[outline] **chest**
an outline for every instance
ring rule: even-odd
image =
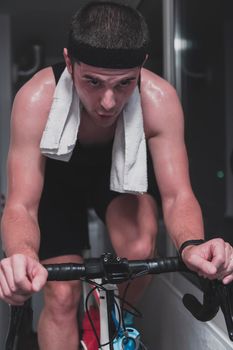
[[[85,144],[102,144],[107,143],[114,139],[116,124],[112,125],[109,127],[103,127],[96,124],[90,120],[89,119],[89,118],[85,116],[81,116],[80,124],[78,134],[78,139],[80,143]]]

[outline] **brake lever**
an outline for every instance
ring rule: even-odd
[[[185,294],[183,298],[183,303],[184,305],[191,313],[197,320],[204,322],[208,321],[214,318],[218,312],[219,310],[219,302],[217,297],[216,296],[216,289],[215,289],[213,281],[207,280],[205,280],[201,278],[200,280],[201,284],[201,288],[203,292],[203,304],[199,302],[199,300],[194,296],[190,294]]]
[[[223,313],[226,324],[227,329],[230,340],[233,341],[233,319],[230,298],[229,286],[224,285],[221,281],[215,280],[213,281],[201,279],[202,283],[203,299],[203,305],[193,295],[189,294],[185,294],[183,298],[183,302],[184,306],[188,309],[195,318],[201,321],[205,322],[210,320],[214,318],[219,310],[219,306]]]
[[[233,319],[230,295],[230,287],[220,282],[219,282],[217,286],[216,294],[217,294],[219,300],[219,304],[224,316],[225,321],[228,332],[229,337],[232,342],[233,340]]]

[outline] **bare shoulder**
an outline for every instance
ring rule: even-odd
[[[47,67],[37,72],[29,81],[25,83],[17,93],[16,95],[16,99],[18,99],[27,98],[29,102],[38,103],[39,103],[41,99],[43,99],[51,97],[54,91],[55,87],[55,81],[52,69],[51,67]]]
[[[150,101],[154,99],[154,98],[165,99],[166,99],[168,95],[170,99],[171,95],[176,95],[176,91],[172,85],[166,80],[160,76],[144,68],[143,68],[141,72],[141,89],[142,97],[146,100]]]
[[[8,208],[13,207],[18,204],[26,204],[31,211],[35,216],[43,184],[45,157],[41,154],[39,145],[41,138],[48,116],[52,101],[55,85],[52,69],[47,68],[42,70],[32,77],[18,92],[15,97],[13,105],[11,123],[11,136],[8,157]]]
[[[20,95],[26,93],[31,93],[29,94],[37,93],[39,89],[42,93],[41,89],[44,91],[49,92],[49,90],[53,90],[55,86],[55,81],[52,69],[52,67],[48,67],[42,69],[35,74],[33,76],[29,81],[24,84],[18,92],[17,95]]]
[[[141,80],[141,97],[144,121],[145,130],[147,135],[152,136],[163,131],[166,127],[168,125],[172,123],[183,123],[183,114],[180,102],[175,89],[170,83],[161,77],[150,71],[146,69],[142,69]]]
[[[34,130],[38,130],[38,134],[42,129],[44,127],[47,120],[50,108],[51,108],[52,100],[55,88],[55,81],[51,66],[47,68],[43,69],[37,73],[24,85],[21,88],[17,93],[14,100],[12,111],[12,127],[16,127],[19,125],[23,126],[29,130],[32,126]]]

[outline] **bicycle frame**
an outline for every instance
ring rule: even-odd
[[[183,271],[195,274],[189,270],[180,259],[176,257],[168,258],[160,258],[148,260],[137,260],[129,261],[124,258],[114,257],[110,254],[105,254],[100,258],[94,258],[85,260],[83,264],[78,264],[70,263],[66,264],[44,265],[49,274],[48,280],[61,281],[81,279],[88,282],[93,279],[100,278],[104,280],[105,284],[117,284],[147,274],[159,274],[161,273]],[[195,318],[203,322],[208,321],[214,318],[220,307],[224,316],[230,340],[233,341],[233,318],[231,306],[231,298],[229,288],[217,280],[211,281],[206,280],[200,285],[203,292],[203,305],[194,296],[187,294],[184,295],[183,300],[184,305],[192,314]],[[5,350],[16,350],[13,346],[18,335],[17,331],[22,318],[20,310],[26,307],[11,306],[11,316],[8,335],[6,341],[6,346]],[[104,328],[102,332],[105,338],[100,341],[107,339],[106,328],[103,323]],[[106,314],[101,314],[101,318],[106,319]],[[114,350],[123,350],[116,347]],[[112,348],[101,348],[107,350]],[[200,281],[203,281],[200,277]]]
[[[136,329],[132,327],[128,327],[124,330],[121,324],[121,320],[122,316],[120,303],[119,300],[119,291],[117,285],[108,283],[104,285],[104,289],[98,286],[98,296],[97,298],[95,293],[95,299],[98,298],[97,302],[99,306],[100,328],[100,345],[99,349],[104,350],[138,350],[140,343],[140,333]],[[93,281],[96,285],[100,285],[104,282],[100,279],[99,279]],[[85,343],[81,342],[85,350],[89,350]],[[117,331],[115,333],[113,330],[112,323],[116,323],[114,325]],[[84,298],[86,298],[88,293],[84,292]]]

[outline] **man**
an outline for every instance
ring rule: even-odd
[[[142,67],[147,57],[148,37],[146,25],[140,14],[125,6],[112,3],[94,2],[83,8],[74,18],[71,26],[67,49],[64,49],[65,71],[59,66],[43,69],[21,88],[15,98],[12,113],[12,130],[8,164],[9,182],[8,197],[2,221],[2,241],[7,258],[0,262],[0,297],[8,303],[20,305],[30,296],[44,287],[45,305],[40,318],[38,329],[39,343],[42,350],[76,349],[79,341],[76,324],[76,312],[80,296],[80,282],[56,282],[46,283],[47,274],[40,262],[52,263],[72,261],[79,262],[86,235],[85,206],[92,205],[106,224],[116,254],[130,259],[151,258],[154,253],[157,225],[157,204],[160,200],[158,192],[150,182],[147,190],[144,171],[146,166],[144,157],[148,158],[148,172],[151,156],[160,194],[164,220],[168,231],[177,249],[182,246],[182,258],[189,267],[205,277],[222,279],[225,284],[233,280],[233,252],[231,246],[219,238],[203,243],[204,236],[201,210],[191,189],[188,171],[188,164],[183,135],[183,113],[175,91],[166,81]],[[119,192],[110,190],[122,175],[126,168],[130,181],[124,186],[120,180]],[[80,114],[80,119],[71,119],[62,118],[72,110]],[[69,135],[75,133],[78,139],[70,145]],[[136,163],[136,170],[130,179],[131,169]],[[53,113],[59,104],[60,114]],[[137,285],[139,295],[143,288]],[[128,111],[137,110],[133,116]],[[59,150],[63,143],[65,151]],[[59,133],[58,150],[56,140]],[[142,111],[142,119],[140,119],[140,106]],[[122,133],[127,136],[122,140]],[[66,98],[61,99],[64,93]]]

